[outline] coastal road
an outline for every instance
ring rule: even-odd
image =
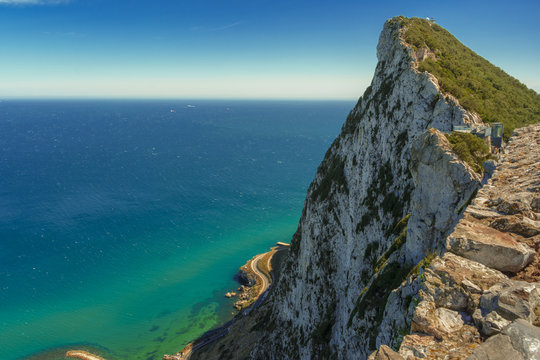
[[[258,263],[259,261],[266,253],[256,256],[250,265],[252,270],[262,281],[262,285],[257,296],[258,297],[265,291],[267,290],[270,285],[271,281],[265,274],[258,269]],[[270,256],[268,260],[267,267],[268,269],[269,267],[269,263],[272,257]]]

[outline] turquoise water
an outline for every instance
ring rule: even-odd
[[[320,161],[353,104],[349,102],[136,101],[89,101],[0,101],[0,351],[2,359],[59,359],[68,348],[87,348],[113,359],[160,359],[164,353],[174,353],[195,337],[232,316],[231,300],[224,298],[223,293],[238,286],[233,279],[238,267],[254,255],[264,251],[277,241],[289,241],[299,220],[306,191]]]

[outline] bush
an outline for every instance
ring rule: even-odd
[[[486,142],[473,134],[467,133],[452,132],[451,134],[444,134],[450,142],[452,150],[455,152],[459,159],[469,164],[474,171],[480,174],[484,173],[482,165],[484,161],[492,158],[489,147]]]

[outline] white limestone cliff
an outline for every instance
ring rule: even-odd
[[[328,151],[307,194],[303,213],[281,276],[271,297],[270,322],[275,325],[256,346],[250,356],[255,359],[365,359],[379,344],[389,344],[400,339],[400,332],[410,321],[414,307],[411,300],[418,289],[417,284],[411,283],[392,293],[392,289],[399,287],[413,266],[428,253],[446,247],[446,238],[453,229],[463,208],[480,185],[480,177],[453,154],[446,139],[439,131],[448,132],[456,125],[480,121],[478,116],[463,109],[454,98],[441,93],[434,76],[416,71],[415,52],[402,42],[398,18],[385,22],[377,48],[378,64],[371,84],[350,114],[340,134]]]

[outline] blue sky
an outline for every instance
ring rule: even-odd
[[[103,0],[0,0],[0,97],[35,97],[244,98],[334,99],[356,99],[370,82],[376,63],[375,49],[384,21],[395,15],[433,17],[465,44],[530,87],[540,93],[540,1],[387,1],[249,0],[157,0],[153,1]]]

